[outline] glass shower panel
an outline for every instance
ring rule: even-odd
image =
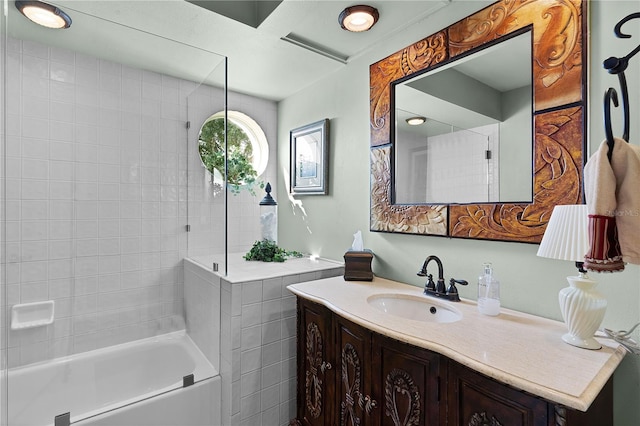
[[[225,155],[227,111],[226,59],[216,67],[202,84],[197,85],[187,96],[187,153],[187,166],[188,230],[187,236],[188,258],[222,275],[227,275],[227,205],[228,189],[225,178]],[[217,122],[213,135],[207,132],[204,124],[210,125]],[[205,135],[209,135],[209,145],[205,145]],[[203,163],[208,157],[208,167]],[[206,150],[201,152],[201,144]]]
[[[4,3],[9,15],[3,28],[2,59],[2,233],[1,296],[2,318],[2,425],[53,424],[54,416],[67,414],[71,423],[182,387],[184,377],[193,374],[195,383],[217,374],[208,353],[198,349],[185,332],[183,258],[187,257],[188,190],[187,181],[189,153],[185,139],[188,96],[224,64],[225,58],[212,52],[161,37],[143,28],[134,28],[99,17],[108,2],[66,2],[65,10],[73,19],[72,29],[61,31],[40,28],[20,15],[12,2]],[[144,12],[144,2],[130,2],[128,13]],[[126,56],[124,46],[137,46],[135,57]]]
[[[7,365],[6,361],[8,344],[7,321],[7,287],[6,246],[7,235],[6,222],[6,165],[6,104],[5,100],[6,90],[5,76],[7,71],[6,56],[6,44],[7,16],[3,13],[0,19],[0,48],[2,52],[0,56],[0,98],[2,102],[0,106],[0,364],[0,425],[7,425]],[[3,0],[3,7],[7,8],[7,0]]]

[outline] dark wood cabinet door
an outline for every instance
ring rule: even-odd
[[[371,412],[376,409],[376,402],[370,397],[370,389],[371,331],[335,315],[336,357],[337,362],[336,369],[336,398],[336,424],[343,426],[365,426],[369,424]]]
[[[374,425],[405,426],[434,426],[445,424],[446,417],[440,417],[440,411],[444,416],[445,410],[440,408],[442,402],[439,394],[440,372],[440,356],[435,353],[419,348],[376,334],[373,338],[372,386],[378,405]]]
[[[331,425],[334,414],[334,391],[335,387],[334,352],[331,315],[329,311],[320,305],[298,298],[298,396],[298,419],[302,424],[312,426]]]
[[[547,402],[543,400],[500,383],[482,375],[455,362],[449,360],[448,375],[448,407],[449,425],[460,426],[547,426]]]

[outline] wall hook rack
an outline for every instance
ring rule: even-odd
[[[618,76],[621,92],[621,99],[623,111],[624,123],[623,138],[627,143],[629,140],[629,133],[630,119],[628,89],[624,71],[626,70],[629,60],[640,51],[640,44],[628,54],[623,57],[610,57],[603,62],[603,66],[611,74],[615,74]],[[619,104],[617,91],[613,88],[609,88],[605,93],[604,100],[604,121],[607,143],[609,147],[608,156],[610,162],[614,144],[614,139],[611,122],[611,102],[616,108]],[[624,18],[617,23],[614,28],[615,35],[619,38],[629,38],[632,36],[622,32],[622,26],[630,20],[640,18],[640,11],[629,15]]]

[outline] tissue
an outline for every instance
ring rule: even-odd
[[[351,248],[344,254],[345,266],[344,279],[347,281],[373,281],[373,273],[371,267],[373,256],[372,250],[364,249],[362,235],[361,231],[357,231],[353,236],[354,238]]]
[[[355,251],[363,251],[364,247],[363,246],[362,234],[360,230],[358,230],[354,235],[353,233],[354,239],[350,250]]]

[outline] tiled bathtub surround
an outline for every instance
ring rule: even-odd
[[[295,415],[296,397],[296,299],[285,287],[290,284],[343,275],[344,269],[342,264],[326,260],[290,259],[283,263],[248,262],[243,260],[240,254],[229,255],[230,275],[220,279],[221,290],[220,367],[222,378],[222,423],[232,425],[261,425],[265,426],[286,425]],[[209,265],[215,260],[210,257],[198,257],[193,260],[199,265]],[[187,273],[197,264],[187,259],[185,269]],[[185,277],[186,294],[190,294],[191,282]],[[188,311],[186,323],[190,323]],[[194,287],[202,285],[196,281]],[[187,307],[191,304],[187,298]]]
[[[191,182],[204,177],[204,170],[194,168],[199,161],[195,147],[187,148],[186,118],[201,119],[222,109],[223,99],[221,90],[61,49],[10,38],[7,44],[6,147],[5,151],[6,215],[6,247],[1,266],[6,273],[7,297],[2,306],[54,299],[56,315],[53,325],[8,333],[7,365],[11,367],[76,353],[184,328],[182,259],[187,256],[190,242],[203,251],[214,245],[215,229],[223,229],[222,210],[214,204],[207,185],[188,185],[188,164]],[[246,208],[249,203],[257,205],[259,197],[229,196],[229,210],[247,212],[240,218],[230,220],[229,246],[245,251],[260,233],[251,225],[240,233],[239,221],[258,224],[259,210]],[[229,94],[229,107],[245,112],[264,127],[269,142],[275,142],[275,103],[237,94]],[[195,228],[207,226],[207,232],[186,234],[187,210]],[[275,159],[266,176],[275,176]],[[187,113],[188,95],[191,111]],[[187,195],[192,201],[187,209]]]

